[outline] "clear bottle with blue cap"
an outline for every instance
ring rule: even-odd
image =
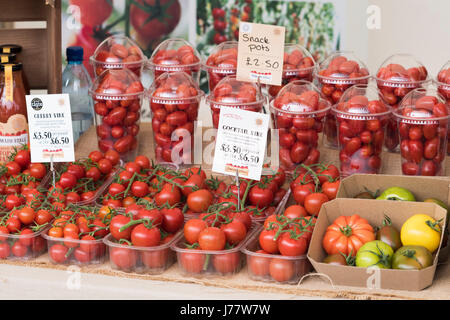
[[[81,135],[92,125],[93,119],[93,106],[88,92],[92,82],[87,70],[86,69],[83,64],[83,48],[78,46],[71,46],[66,49],[67,63],[68,63],[62,74],[62,92],[69,94],[70,98],[71,109],[74,141],[76,142]]]

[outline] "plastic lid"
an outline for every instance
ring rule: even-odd
[[[263,103],[264,98],[260,91],[258,87],[255,83],[249,82],[238,81],[235,76],[228,76],[221,80],[215,87],[212,93],[208,97],[208,101],[214,103],[219,103],[226,106],[227,105],[232,106],[249,104],[258,103]]]
[[[139,98],[139,96],[143,94],[144,88],[138,77],[130,69],[124,68],[126,69],[106,69],[97,77],[90,88],[89,92],[93,97],[94,99],[103,100],[126,100]]]
[[[436,92],[436,88],[432,87],[428,88],[418,88],[411,91],[403,98],[397,110],[394,110],[394,114],[398,117],[402,119],[402,121],[413,121],[412,124],[424,124],[423,121],[430,120],[440,120],[447,119],[449,114],[448,108],[445,104],[445,100],[440,94]],[[421,122],[416,121],[418,120],[422,120]]]
[[[207,59],[205,65],[206,68],[214,68],[214,71],[218,73],[234,73],[237,67],[238,45],[238,41],[226,41],[215,47],[214,49]]]
[[[312,71],[315,67],[315,63],[314,59],[309,51],[305,48],[298,44],[286,44],[284,48],[284,58],[283,71],[286,73],[307,69]]]
[[[440,70],[437,77],[437,81],[440,83],[445,84],[450,84],[450,59]]]
[[[12,65],[12,69],[13,71],[17,71],[22,70],[22,66],[23,66],[21,62],[18,62],[16,63],[0,64],[0,71],[4,71],[5,67],[5,66],[10,65]]]
[[[378,116],[390,114],[390,109],[380,98],[379,90],[374,86],[363,84],[355,85],[347,89],[343,94],[338,104],[333,106],[333,110],[340,114],[342,116],[364,116],[368,115],[373,116]]]
[[[142,51],[136,43],[131,39],[122,35],[115,35],[107,38],[97,47],[93,55],[90,59],[95,63],[102,64],[106,68],[121,68],[125,65],[143,63],[146,59]]]
[[[14,63],[16,60],[17,55],[13,53],[7,54],[0,53],[0,63],[4,64],[5,63]]]
[[[301,80],[291,82],[283,87],[271,104],[271,107],[278,111],[289,112],[296,114],[312,114],[319,111],[322,113],[332,107],[330,103],[324,98],[316,86],[309,82]]]
[[[189,67],[200,65],[201,57],[197,50],[188,42],[186,40],[179,38],[171,38],[173,39],[168,39],[159,44],[157,48],[154,51],[149,61],[150,67],[163,71],[183,71],[179,68],[180,66]]]
[[[174,72],[172,73],[164,73],[157,78],[149,89],[148,91],[150,96],[152,100],[172,100],[189,99],[198,98],[204,93],[199,89],[198,85],[191,76],[184,72]]]
[[[83,61],[83,48],[79,46],[71,46],[66,48],[66,53],[67,59],[69,62],[72,61]]]
[[[326,59],[319,64],[319,70],[316,76],[323,82],[333,84],[351,84],[353,80],[365,79],[370,77],[367,66],[361,60],[357,58],[353,52],[347,51],[337,51],[328,56]]]
[[[427,80],[428,72],[424,65],[420,62],[413,56],[409,54],[395,54],[386,59],[378,70],[376,76],[376,81],[384,81],[388,83],[399,84],[409,83],[411,84]]]
[[[21,52],[22,50],[22,46],[14,44],[3,44],[5,45],[0,45],[0,51],[3,53],[14,53],[16,54]]]

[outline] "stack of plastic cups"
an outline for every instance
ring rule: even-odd
[[[355,56],[353,52],[339,51],[332,54],[325,59],[314,72],[314,77],[318,87],[327,100],[333,105],[339,102],[345,90],[354,85],[359,84],[367,84],[370,77],[369,72],[365,64]],[[324,130],[324,143],[327,147],[338,148],[336,119],[331,113],[326,118]]]
[[[279,139],[279,153],[280,165],[286,172],[292,172],[299,164],[311,165],[319,162],[320,154],[318,147],[319,134],[322,130],[325,117],[331,108],[331,104],[321,95],[319,90],[312,83],[305,81],[299,80],[290,83],[280,90],[275,99],[271,101],[270,107],[274,128],[278,129]]]
[[[391,56],[383,62],[376,75],[376,79],[378,87],[385,102],[389,104],[394,111],[397,108],[402,100],[408,93],[416,88],[423,87],[428,81],[427,76],[428,72],[422,63],[421,63],[411,55],[407,54],[397,54]],[[395,118],[391,118],[391,120],[388,124],[386,134],[385,145],[387,150],[391,152],[398,152],[399,143]]]
[[[397,109],[393,111],[398,127],[398,131],[400,143],[400,150],[402,161],[402,172],[406,175],[412,175],[435,176],[443,174],[447,147],[447,138],[449,113],[443,97],[435,91],[436,88],[417,88],[409,93],[405,96]]]
[[[209,89],[211,93],[218,83],[223,79],[228,76],[236,75],[237,66],[238,46],[238,42],[234,41],[228,41],[222,43],[214,48],[213,52],[209,56],[206,61],[203,67],[207,72]]]
[[[390,108],[380,99],[379,92],[376,86],[364,85],[355,85],[345,91],[339,103],[333,106],[332,111],[335,115],[338,126],[339,155],[341,175],[345,177],[355,173],[364,173],[375,174],[380,173],[382,166],[382,160],[381,155],[384,142],[385,132],[386,126],[390,118],[391,114]]]

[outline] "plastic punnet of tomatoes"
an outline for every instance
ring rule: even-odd
[[[158,162],[165,162],[188,165],[193,163],[193,143],[194,123],[197,119],[200,101],[203,95],[197,84],[191,76],[184,72],[175,72],[173,73],[165,73],[156,79],[148,91],[148,95],[152,114],[152,123],[156,160]]]
[[[424,65],[411,55],[407,54],[397,54],[391,56],[384,61],[378,70],[375,78],[382,97],[386,103],[390,105],[393,109],[397,108],[402,100],[408,93],[416,88],[424,86],[428,81],[428,72]],[[399,141],[397,131],[396,120],[392,118],[387,127],[385,145],[388,151],[393,152],[398,152]]]
[[[247,266],[249,277],[254,280],[297,284],[301,277],[311,270],[311,266],[306,256],[316,219],[315,217],[309,216],[303,207],[299,205],[294,205],[287,208],[283,214],[270,216],[264,221],[264,225],[257,231],[247,243],[243,251],[246,255],[247,259]]]
[[[153,79],[157,79],[161,75],[166,72],[172,73],[175,72],[185,72],[190,75],[194,79],[196,83],[199,83],[201,67],[201,57],[197,50],[188,42],[186,40],[179,38],[171,38],[160,43],[154,51],[147,64],[147,68],[151,70],[153,74]]]
[[[42,237],[43,234],[49,227],[56,214],[55,209],[45,201],[45,195],[35,195],[32,200],[27,200],[26,204],[16,206],[14,209],[0,218],[0,259],[23,260],[28,260],[36,258],[45,252],[47,247],[46,242]]]
[[[108,69],[103,72],[94,82],[89,92],[94,102],[95,122],[99,149],[103,152],[110,150],[116,150],[120,155],[121,159],[126,160],[133,159],[136,155],[138,144],[138,140],[140,117],[140,113],[144,91],[142,84],[136,75],[128,69],[116,70]]]
[[[314,77],[320,90],[329,102],[333,105],[339,101],[345,90],[356,84],[367,84],[370,77],[367,66],[351,52],[347,51],[338,51],[328,56],[325,60],[321,62],[318,68],[314,72]],[[336,119],[331,113],[326,118],[324,130],[325,137],[324,144],[329,147],[334,148],[338,148]]]
[[[215,211],[187,221],[184,226],[183,235],[174,242],[171,247],[177,254],[178,265],[182,272],[190,276],[196,276],[201,277],[215,275],[222,275],[229,276],[238,273],[244,265],[244,256],[240,251],[242,247],[255,231],[256,225],[247,223],[239,217],[235,217],[224,214],[219,209]]]
[[[215,87],[213,91],[205,98],[211,109],[212,116],[212,120],[214,128],[218,128],[220,116],[220,110],[222,106],[231,107],[254,112],[261,112],[265,101],[265,97],[262,94],[258,86],[254,83],[238,81],[235,76],[228,76],[220,81]]]
[[[282,82],[281,86],[272,86],[272,85],[268,87],[268,92],[271,99],[275,98],[275,97],[284,86],[293,81],[299,80],[303,80],[307,81],[312,82],[313,78],[313,72],[315,68],[315,62],[312,56],[308,50],[301,46],[297,44],[286,44],[284,50],[284,58],[283,65]]]
[[[400,150],[402,161],[402,173],[406,175],[416,175],[431,176],[442,175],[445,171],[444,165],[447,148],[447,142],[449,111],[444,99],[437,91],[435,87],[433,88],[416,88],[405,96],[397,109],[393,111],[397,124],[400,143]]]
[[[436,79],[435,82],[438,88],[439,93],[443,96],[446,101],[447,105],[450,105],[450,59],[440,70]],[[447,146],[447,154],[450,154],[450,143],[448,143]],[[448,136],[448,141],[450,141],[450,130]]]
[[[345,177],[355,173],[367,173],[376,174],[380,172],[382,165],[382,151],[387,123],[389,122],[391,114],[390,108],[380,99],[379,91],[375,86],[361,85],[355,85],[345,91],[339,103],[333,106],[332,111],[335,115],[337,121],[338,127],[339,154],[341,175]]]
[[[312,83],[301,80],[297,80],[290,83],[281,89],[276,98],[270,102],[270,107],[274,128],[278,130],[280,148],[279,153],[280,164],[283,169],[290,173],[298,165],[303,163],[309,165],[319,162],[320,153],[318,149],[319,137],[318,133],[322,132],[323,122],[331,107],[330,103],[326,100],[320,92]]]
[[[238,41],[227,41],[222,43],[215,47],[203,66],[207,71],[209,88],[210,92],[212,92],[218,83],[224,78],[228,76],[236,75],[237,66],[238,46]]]
[[[134,161],[125,164],[103,190],[101,195],[96,200],[97,206],[104,206],[114,208],[120,212],[135,212],[153,203],[155,197],[159,199],[158,195],[166,193],[172,194],[175,201],[170,200],[169,205],[173,206],[179,202],[181,198],[181,193],[176,185],[175,178],[179,175],[177,166],[169,163],[152,164],[146,156],[138,155]],[[161,201],[161,205],[166,204],[165,201]],[[167,183],[168,187],[164,187]]]
[[[184,217],[181,209],[168,206],[158,207],[155,206],[143,208],[134,213],[125,213],[117,215],[111,220],[110,227],[110,234],[103,241],[109,247],[110,262],[111,266],[115,269],[127,272],[158,274],[163,272],[171,266],[175,261],[175,254],[170,250],[170,246],[180,235],[184,222]]]
[[[94,206],[84,206],[71,204],[61,210],[42,237],[47,241],[48,252],[50,261],[55,264],[100,264],[105,262],[107,258],[107,250],[106,246],[103,242],[103,238],[109,234],[109,226],[111,219],[117,214],[114,209],[103,210]]]
[[[134,41],[127,37],[122,35],[114,35],[109,37],[99,44],[94,53],[90,58],[90,61],[94,68],[96,77],[100,76],[106,69],[128,69],[135,73],[138,78],[140,77],[142,69],[147,59],[140,48]]]

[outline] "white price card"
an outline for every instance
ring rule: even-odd
[[[261,177],[262,168],[264,160],[269,122],[269,115],[261,113],[248,111],[235,108],[222,106],[220,112],[220,117],[216,140],[215,152],[212,171],[219,173],[230,175],[235,175],[237,170],[240,177],[259,181]]]
[[[27,95],[26,99],[29,128],[31,158],[32,162],[70,162],[75,160],[72,124],[70,102],[68,94],[50,94],[48,95]]]
[[[282,82],[283,63],[284,55],[285,27],[273,25],[269,25],[244,22],[240,22],[239,35],[237,68],[236,79],[242,81],[255,82],[259,82],[263,84],[275,85],[279,86]]]

